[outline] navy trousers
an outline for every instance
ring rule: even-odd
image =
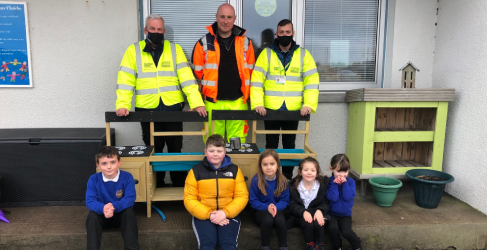
[[[192,222],[194,231],[196,235],[198,242],[198,249],[203,250],[215,250],[217,245],[219,246],[220,250],[236,250],[238,245],[237,241],[239,233],[241,221],[239,215],[237,217],[230,219],[230,223],[224,226],[220,226],[212,223],[209,219],[207,220],[200,220],[194,217]]]

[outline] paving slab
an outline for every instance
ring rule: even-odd
[[[353,229],[362,240],[365,249],[482,249],[486,247],[487,229],[487,216],[446,193],[443,197],[437,209],[426,209],[416,206],[411,183],[405,182],[391,208],[376,205],[370,186],[366,197],[356,196],[353,211]],[[86,249],[86,241],[85,220],[89,210],[83,206],[55,206],[51,207],[17,207],[5,208],[11,213],[6,215],[11,224],[0,222],[0,249]],[[151,218],[147,218],[145,205],[138,203],[134,206],[137,216],[141,249],[197,249],[197,242],[192,228],[191,217],[181,201],[155,202],[156,206],[163,211],[167,218],[165,223],[154,210]],[[260,230],[252,221],[250,209],[246,208],[242,213],[242,225],[238,241],[240,249],[260,249]],[[123,249],[122,237],[118,230],[110,229],[103,232],[102,249]],[[288,231],[288,242],[291,249],[304,249],[304,242],[300,228],[294,228]],[[272,242],[273,249],[277,249],[277,240],[274,235]],[[344,249],[350,249],[350,245],[344,239]],[[357,195],[361,187],[358,185]]]

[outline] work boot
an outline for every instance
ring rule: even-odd
[[[306,250],[315,250],[315,243],[313,242],[309,242],[311,243],[307,243],[306,246]]]
[[[265,250],[270,250],[270,246],[262,246],[262,248],[260,249]]]

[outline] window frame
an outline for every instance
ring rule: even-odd
[[[385,57],[384,59],[385,44],[386,26],[387,0],[378,0],[378,14],[376,48],[375,81],[371,82],[320,82],[320,92],[345,91],[360,88],[383,88],[384,70],[384,65]],[[304,43],[305,7],[306,1],[296,1],[296,6],[293,5],[293,23],[301,29],[296,29],[295,35],[296,33],[295,39],[298,44],[302,44],[305,48]]]
[[[320,97],[320,101],[325,101],[330,98],[330,93],[337,92],[343,93],[337,98],[331,98],[335,101],[341,100],[345,91],[360,88],[384,88],[384,77],[386,38],[388,4],[388,0],[378,0],[378,11],[377,34],[375,76],[375,82],[320,82],[320,93],[329,93]],[[295,29],[295,42],[304,46],[305,9],[306,5],[306,0],[292,0],[291,13],[292,11],[291,21],[293,22]],[[150,0],[139,0],[141,16],[140,30],[141,40],[144,36],[143,31],[145,18],[150,14]],[[242,4],[243,0],[228,0],[227,2],[232,5],[235,9],[237,17],[234,25],[242,26]]]

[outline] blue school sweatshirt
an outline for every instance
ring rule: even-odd
[[[103,181],[103,177],[101,172],[92,175],[88,181],[86,195],[86,205],[90,211],[93,211],[100,215],[103,215],[103,209],[106,204],[111,203],[115,209],[115,213],[121,212],[127,208],[133,207],[136,197],[135,184],[134,179],[131,173],[121,170],[120,172],[119,178],[117,182],[110,181],[106,182]]]
[[[332,176],[328,185],[328,189],[326,195],[326,196],[330,202],[330,207],[329,214],[337,216],[352,216],[352,208],[354,204],[354,198],[356,194],[355,191],[355,181],[351,178],[346,178],[346,182],[339,185],[333,182],[336,177]]]
[[[258,176],[256,175],[252,178],[251,182],[249,194],[249,202],[252,208],[256,210],[268,210],[268,205],[272,203],[277,207],[277,211],[281,211],[285,209],[289,203],[289,184],[279,197],[274,197],[274,192],[277,187],[277,180],[266,180],[267,186],[266,184],[266,189],[267,195],[263,195],[258,186]]]

